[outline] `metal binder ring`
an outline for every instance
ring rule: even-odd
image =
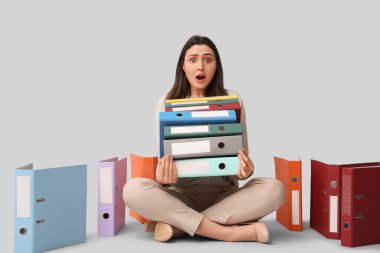
[[[364,198],[364,195],[362,194],[357,194],[353,197],[356,199],[360,199]]]
[[[355,216],[355,219],[361,219],[365,216],[362,214],[355,214],[354,218]]]
[[[41,224],[45,222],[45,220],[43,219],[38,220],[36,222],[37,224]]]
[[[45,198],[40,198],[35,201],[38,203],[45,202]]]

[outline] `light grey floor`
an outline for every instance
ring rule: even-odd
[[[200,237],[189,237],[177,238],[165,243],[156,242],[153,238],[153,234],[143,232],[143,226],[136,222],[131,218],[127,218],[126,226],[113,238],[105,238],[97,237],[95,230],[88,233],[88,239],[86,243],[67,247],[53,251],[52,252],[60,252],[64,253],[77,252],[111,252],[115,253],[122,252],[174,252],[181,253],[186,252],[209,251],[221,253],[222,252],[230,253],[235,252],[260,252],[263,250],[266,252],[320,252],[324,251],[329,252],[380,252],[380,244],[376,245],[354,248],[348,248],[340,246],[340,241],[336,240],[328,240],[313,230],[309,228],[309,222],[304,222],[305,231],[301,232],[289,232],[281,225],[277,223],[273,216],[263,219],[267,223],[270,230],[271,240],[269,244],[263,244],[251,242],[243,242],[233,243],[217,241]]]

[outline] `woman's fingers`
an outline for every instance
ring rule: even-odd
[[[175,164],[173,161],[173,183],[176,183],[177,181],[177,169]]]
[[[238,173],[238,177],[239,179],[243,179],[241,171],[243,170],[241,166],[239,166]]]
[[[253,164],[251,160],[245,153],[243,150],[239,150],[239,154],[243,160],[247,165],[249,167],[253,167]]]
[[[164,169],[165,167],[164,171],[165,169],[164,176],[164,182],[167,183],[168,183],[169,179],[169,164],[170,166],[169,156],[166,155],[165,158],[165,165]]]
[[[244,179],[243,172],[245,171],[244,166],[246,166],[240,155],[241,154],[238,154],[239,164],[238,175],[239,179]]]
[[[240,158],[241,156],[242,161],[245,165],[248,168],[245,168],[246,173],[249,175],[254,172],[254,166],[252,161],[246,154],[243,150],[240,150],[239,153]]]
[[[162,181],[164,177],[164,170],[162,166],[163,166],[163,158],[162,158],[158,160],[158,166],[157,166],[158,168],[157,179],[159,183],[162,183]]]
[[[169,183],[172,183],[173,181],[173,173],[174,175],[173,168],[173,161],[172,157],[169,157],[169,173],[168,177]]]
[[[171,157],[167,155],[158,160],[158,166],[157,181],[162,184],[165,184],[176,183],[177,179],[177,173],[175,164],[172,157]]]
[[[177,173],[175,164],[172,157],[170,157],[170,176],[169,181],[170,181],[169,183],[173,184],[177,182]]]
[[[245,169],[243,167],[241,170],[242,178],[246,179],[245,178],[247,177],[247,173]]]
[[[247,162],[245,162],[242,155],[240,151],[239,152],[238,157],[240,166],[239,167],[239,171],[238,176],[240,175],[239,179],[245,179],[251,174],[251,170],[247,164]]]

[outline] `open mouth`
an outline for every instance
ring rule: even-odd
[[[205,75],[199,74],[201,75],[197,75],[196,78],[197,80],[201,80],[205,79]]]

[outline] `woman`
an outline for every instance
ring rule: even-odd
[[[154,232],[154,238],[158,241],[166,241],[173,237],[181,236],[186,233],[192,236],[196,234],[202,236],[225,241],[256,241],[264,243],[269,242],[269,233],[266,224],[256,221],[278,209],[284,200],[284,189],[281,183],[275,179],[269,178],[253,178],[239,189],[238,180],[244,180],[250,177],[254,171],[254,165],[248,155],[248,149],[245,113],[243,104],[239,95],[241,106],[241,121],[243,133],[243,149],[238,153],[239,163],[238,176],[220,177],[184,178],[177,179],[176,167],[171,156],[164,156],[158,161],[156,181],[142,178],[136,178],[129,181],[124,188],[123,197],[127,206],[151,221],[146,229]],[[158,115],[160,111],[164,111],[164,99],[190,98],[238,94],[233,91],[224,89],[223,78],[223,69],[217,48],[209,38],[200,36],[193,36],[187,41],[182,50],[177,64],[176,75],[174,84],[167,96],[160,99],[156,112],[156,126],[157,136],[159,136],[159,126]]]

